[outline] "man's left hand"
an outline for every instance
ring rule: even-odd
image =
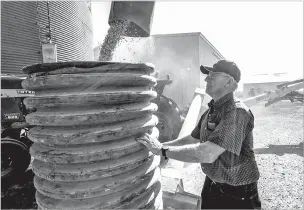
[[[150,137],[152,136],[146,133],[145,135],[136,139],[139,142],[146,146],[153,154],[160,155],[162,146],[163,146],[157,139],[157,138]]]

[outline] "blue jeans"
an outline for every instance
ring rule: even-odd
[[[233,186],[226,184],[217,183],[213,182],[210,178],[206,176],[204,186],[201,195],[202,202],[201,209],[261,209],[261,202],[259,198],[257,186],[256,182],[251,184],[238,186]]]

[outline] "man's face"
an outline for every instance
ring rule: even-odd
[[[225,91],[227,82],[230,76],[230,75],[220,72],[210,72],[205,79],[206,83],[207,81],[206,88],[206,93],[212,97],[213,96],[218,95],[223,92]]]

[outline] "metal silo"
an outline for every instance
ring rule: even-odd
[[[27,65],[43,62],[43,56],[42,45],[48,42],[48,38],[51,38],[52,42],[57,45],[57,62],[64,61],[79,60],[86,61],[93,60],[93,29],[91,10],[91,2],[89,1],[1,1],[1,73],[21,74],[21,68]]]

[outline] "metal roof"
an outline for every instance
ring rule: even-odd
[[[189,33],[182,33],[166,34],[157,34],[151,35],[152,37],[157,38],[165,36],[172,36],[170,37],[179,36],[198,36],[204,40],[215,52],[217,56],[221,59],[225,59],[223,55],[218,51],[204,35],[200,32],[191,32]]]
[[[285,73],[276,73],[266,74],[252,75],[241,80],[242,83],[245,84],[250,84],[267,83],[277,83],[281,82],[281,83],[289,81],[292,81],[297,79],[301,79],[301,78],[296,77],[293,75],[288,74],[284,72]]]

